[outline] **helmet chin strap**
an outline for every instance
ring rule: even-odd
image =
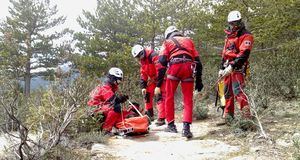
[[[118,85],[122,82],[121,81],[120,79],[116,79],[115,83]]]
[[[142,50],[139,54],[139,59],[141,59],[145,58],[145,53],[146,55],[145,50]]]

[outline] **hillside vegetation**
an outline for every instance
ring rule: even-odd
[[[260,124],[255,131],[242,131],[241,135],[235,136],[233,132],[239,128],[238,124],[230,127],[226,126],[211,130],[203,139],[210,138],[241,146],[248,143],[252,137],[256,143],[251,144],[265,144],[281,153],[274,159],[300,159],[300,138],[296,138],[300,131],[299,125],[300,69],[300,0],[247,0],[194,1],[186,0],[130,0],[99,0],[95,11],[83,11],[81,16],[77,20],[85,32],[78,32],[67,29],[60,33],[55,33],[44,36],[44,32],[64,22],[66,17],[60,16],[55,5],[46,0],[11,0],[11,6],[10,15],[0,25],[0,116],[1,132],[17,144],[4,153],[6,159],[87,159],[91,158],[88,151],[93,143],[107,143],[107,139],[100,133],[95,125],[95,120],[88,116],[90,112],[86,105],[89,93],[99,82],[99,78],[103,77],[110,67],[120,67],[124,72],[124,80],[120,88],[121,93],[130,95],[130,99],[142,104],[143,100],[139,86],[139,69],[137,61],[130,55],[131,47],[136,44],[160,48],[162,43],[164,30],[171,25],[177,26],[183,34],[192,38],[200,55],[203,66],[203,77],[204,89],[199,97],[195,97],[195,119],[207,119],[203,121],[213,126],[220,116],[212,109],[216,93],[214,85],[217,79],[220,60],[220,53],[224,42],[227,14],[233,10],[239,10],[247,27],[252,33],[254,37],[254,47],[250,55],[251,76],[247,82],[246,90],[251,101],[252,108],[256,113]],[[30,92],[31,70],[38,67],[53,67],[64,61],[71,61],[81,74],[75,81],[67,81],[66,77],[71,76],[72,72],[62,75],[57,75],[53,72],[47,72],[52,85],[47,88]],[[53,41],[66,35],[72,36],[73,41],[62,41],[58,46],[53,44]],[[274,142],[279,143],[278,139],[283,141],[288,140],[289,146],[277,149]],[[181,112],[181,96],[179,91],[176,95],[177,112]],[[262,142],[257,142],[258,138],[264,131],[267,136]],[[20,78],[26,82],[24,87],[19,85]],[[267,156],[272,157],[274,152],[266,152]],[[31,62],[33,58],[37,59],[36,63]],[[27,135],[34,134],[35,138]],[[107,56],[100,54],[106,52]]]

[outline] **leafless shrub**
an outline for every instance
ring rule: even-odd
[[[85,107],[87,96],[91,88],[86,81],[86,79],[79,78],[71,82],[58,81],[57,83],[48,88],[47,92],[38,92],[39,95],[32,94],[32,97],[23,103],[20,103],[23,95],[19,93],[12,84],[8,83],[7,86],[7,92],[1,95],[0,100],[0,105],[8,116],[10,120],[16,124],[18,134],[13,134],[8,130],[2,127],[2,132],[6,133],[9,138],[15,139],[11,149],[18,159],[38,159],[49,152],[60,143],[62,137],[67,128],[75,117],[77,112],[81,107]],[[19,108],[26,108],[27,112],[24,112],[26,119],[22,119],[15,114]],[[28,136],[30,132],[36,135],[35,140]],[[11,99],[7,99],[6,95],[11,95]]]

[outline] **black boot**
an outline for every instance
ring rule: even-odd
[[[179,133],[177,131],[176,124],[175,126],[174,121],[173,121],[169,123],[167,127],[166,129],[165,127],[165,131],[168,132],[175,133]]]
[[[188,138],[188,139],[193,137],[193,135],[190,130],[190,123],[186,122],[183,122],[183,125],[182,136]]]
[[[149,117],[150,121],[154,121],[154,119],[153,108],[146,110],[145,114]]]
[[[163,118],[158,118],[155,124],[157,126],[161,126],[165,124],[165,119]]]

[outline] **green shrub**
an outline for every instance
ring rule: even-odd
[[[252,75],[253,79],[251,79],[251,84],[260,86],[260,93],[266,96],[273,96],[280,97],[288,99],[295,98],[299,95],[297,80],[299,79],[300,75],[300,55],[295,51],[300,49],[299,42],[296,41],[295,43],[289,43],[289,45],[285,44],[280,46],[278,50],[253,53],[251,57],[251,65]]]
[[[298,136],[299,137],[295,137],[293,140],[294,151],[293,155],[294,159],[299,160],[300,160],[300,137]]]
[[[26,105],[26,101],[24,96],[22,92],[21,86],[19,84],[17,80],[10,79],[6,76],[0,75],[0,89],[1,87],[0,94],[1,99],[0,108],[0,126],[3,130],[8,131],[14,131],[18,129],[18,125],[12,120],[11,119],[8,114],[6,114],[5,108],[11,113],[15,115],[16,117],[22,121],[24,121],[27,117],[28,109]]]
[[[242,130],[243,131],[256,131],[256,126],[254,121],[252,120],[237,118],[235,118],[232,122],[231,127],[234,129],[232,130],[236,130],[238,128]]]
[[[40,159],[45,160],[51,159],[64,160],[89,160],[91,159],[90,154],[89,152],[84,152],[80,150],[76,150],[71,148],[59,145],[58,145],[52,149],[40,158]]]
[[[78,133],[87,132],[99,131],[100,130],[102,125],[103,125],[104,119],[104,115],[99,113],[99,114],[94,115],[90,114],[87,113],[92,113],[92,111],[85,111],[89,109],[87,106],[86,108],[80,109],[77,114],[80,116],[76,116],[77,118],[73,120],[69,127],[68,132],[71,136],[78,134]]]
[[[63,82],[57,82],[53,84],[46,90],[39,90],[32,94],[29,105],[29,111],[27,119],[27,123],[31,126],[32,129],[36,129],[42,126],[45,129],[54,129],[55,124],[62,122],[65,114],[69,108],[73,105],[79,106],[83,108],[86,106],[87,99],[88,99],[90,84],[87,79],[79,78],[70,84],[66,84]],[[80,118],[75,116],[74,119]],[[77,115],[79,114],[74,114]]]
[[[106,144],[107,142],[107,136],[103,135],[102,133],[98,131],[99,132],[95,131],[90,131],[92,132],[85,133],[81,133],[77,134],[75,138],[74,139],[76,142],[80,144],[80,146],[87,146],[88,148],[94,143],[99,143]]]
[[[141,106],[142,108],[143,106],[144,100],[141,92],[140,83],[140,76],[138,68],[130,73],[124,75],[124,79],[122,83],[120,85],[119,89],[119,93],[129,95],[129,99],[130,101],[139,103]]]
[[[208,97],[205,97],[205,94],[204,97],[202,94],[201,96],[203,96],[203,97],[198,97],[196,96],[200,96],[200,95],[201,94],[198,94],[194,96],[194,112],[193,110],[194,114],[193,117],[195,117],[197,121],[198,120],[202,120],[207,118],[208,116],[208,105],[207,100],[208,102]]]

